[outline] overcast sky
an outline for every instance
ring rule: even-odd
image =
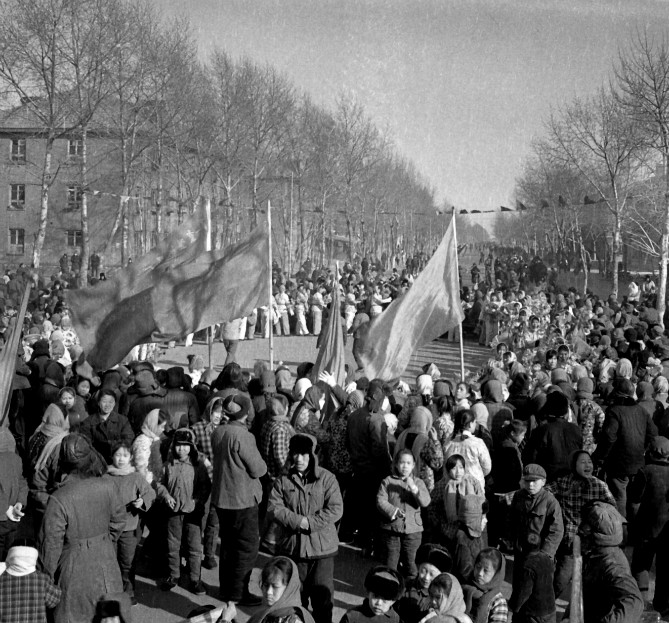
[[[449,200],[462,209],[492,209],[512,201],[515,180],[551,106],[592,92],[606,79],[621,47],[626,45],[637,31],[659,35],[669,26],[669,0],[157,0],[170,14],[188,14],[206,54],[216,45],[231,54],[273,64],[315,100],[329,107],[343,91],[362,103],[373,121],[392,137],[399,151],[411,160],[434,187],[439,200]]]

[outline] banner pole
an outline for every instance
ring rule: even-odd
[[[269,268],[268,273],[268,307],[267,320],[269,336],[269,369],[274,370],[274,338],[273,333],[272,310],[272,243],[271,220],[271,204],[268,199],[267,206],[267,217],[269,242],[268,247],[268,264]]]
[[[211,204],[210,199],[208,196],[205,203],[205,223],[207,228],[207,232],[205,250],[208,252],[212,250],[212,232],[211,209]],[[208,328],[207,333],[208,355],[208,368],[212,368],[212,360],[215,325],[213,325]]]
[[[455,265],[458,285],[458,296],[460,295],[460,291],[459,287],[460,283],[459,276],[459,261],[458,252],[457,233],[455,213],[455,206],[452,207],[452,216],[453,234],[455,250],[456,266]],[[463,339],[462,322],[458,322],[460,363],[461,381],[464,382],[465,380],[464,348]],[[461,304],[460,300],[458,304]]]

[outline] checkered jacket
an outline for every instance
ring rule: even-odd
[[[47,574],[36,571],[24,576],[12,576],[6,572],[0,575],[0,621],[5,621],[13,623],[47,623],[47,608],[54,608],[61,600],[61,589],[55,585]]]

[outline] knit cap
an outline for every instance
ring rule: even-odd
[[[585,377],[579,379],[577,383],[577,390],[576,392],[577,398],[583,399],[587,399],[592,400],[593,396],[594,386],[592,379]]]

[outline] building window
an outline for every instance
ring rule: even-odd
[[[68,139],[68,157],[73,158],[79,158],[83,156],[83,139]]]
[[[81,208],[83,195],[83,191],[81,187],[77,186],[68,186],[67,191],[67,210],[77,210]]]
[[[9,235],[8,254],[15,255],[23,255],[25,250],[25,230],[21,228],[9,228]]]
[[[25,184],[10,184],[10,200],[9,209],[16,210],[25,210]]]
[[[26,139],[12,139],[11,142],[10,154],[10,158],[12,162],[21,163],[26,163]]]
[[[74,247],[78,248],[82,246],[82,234],[81,230],[67,230],[67,247]]]

